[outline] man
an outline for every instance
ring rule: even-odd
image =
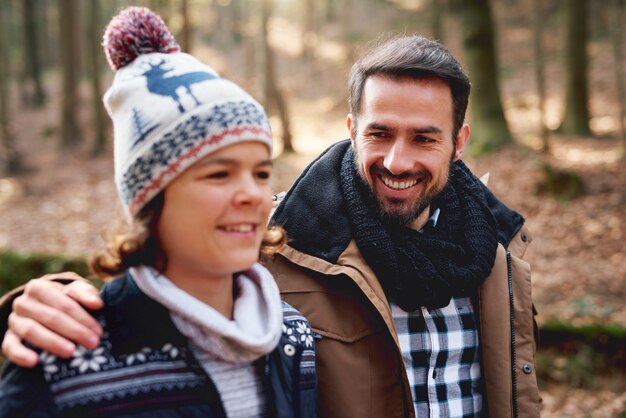
[[[301,174],[277,208],[271,221],[285,228],[291,241],[270,264],[284,299],[306,315],[318,336],[319,415],[326,417],[455,417],[476,416],[505,417],[539,417],[540,404],[534,363],[535,341],[529,265],[520,259],[531,239],[523,226],[523,218],[496,199],[461,161],[471,130],[464,122],[471,82],[453,56],[439,44],[419,36],[395,38],[372,49],[355,63],[350,74],[350,113],[346,119],[351,138],[331,146]],[[81,303],[91,294],[76,284],[63,290],[45,281],[33,282],[29,294],[17,299],[10,323],[16,332],[8,333],[3,346],[6,353],[27,353],[19,343],[19,337],[27,337],[33,344],[70,351],[74,345],[50,332],[60,330],[59,321],[68,324],[67,338],[92,344],[98,334],[85,331],[90,323],[69,299],[50,295],[73,292]],[[54,312],[58,321],[45,320],[44,312]],[[30,317],[43,322],[46,327],[35,324]],[[52,311],[48,303],[65,312]],[[70,322],[68,314],[80,319]]]

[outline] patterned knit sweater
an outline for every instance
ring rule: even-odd
[[[102,296],[106,307],[94,314],[105,330],[99,347],[91,351],[80,347],[70,360],[61,359],[43,352],[41,364],[35,369],[24,369],[9,363],[5,368],[0,385],[0,417],[30,416],[55,417],[126,417],[176,417],[181,416],[226,417],[225,410],[214,382],[197,360],[187,340],[173,324],[168,310],[141,292],[129,274],[104,286]],[[289,305],[283,303],[283,334],[276,349],[259,361],[263,371],[269,417],[316,417],[316,401],[315,358],[313,334],[307,321]]]

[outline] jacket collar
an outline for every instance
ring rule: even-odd
[[[299,251],[314,256],[331,263],[335,263],[352,239],[352,229],[343,200],[339,176],[339,172],[343,155],[350,146],[350,140],[344,140],[333,145],[326,150],[304,170],[287,193],[273,215],[272,222],[283,227],[286,231],[289,238],[289,245]]]

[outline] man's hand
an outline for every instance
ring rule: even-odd
[[[18,365],[25,367],[34,367],[38,362],[37,353],[25,346],[22,339],[37,347],[63,358],[69,358],[76,348],[76,343],[91,349],[98,345],[102,330],[98,323],[81,305],[93,310],[102,308],[102,301],[96,288],[73,273],[63,273],[32,280],[25,286],[23,294],[13,301],[13,311],[10,315],[8,323],[9,328],[2,343],[2,351],[6,357]],[[50,279],[77,279],[66,286]]]

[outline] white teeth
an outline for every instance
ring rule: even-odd
[[[382,180],[385,185],[391,188],[398,190],[403,190],[411,187],[417,184],[417,180],[403,181],[400,182],[391,180],[387,178],[383,177],[381,177]]]
[[[251,232],[254,228],[255,227],[251,224],[242,224],[238,225],[230,225],[223,227],[224,230],[228,232],[240,232],[244,233],[247,232]]]

